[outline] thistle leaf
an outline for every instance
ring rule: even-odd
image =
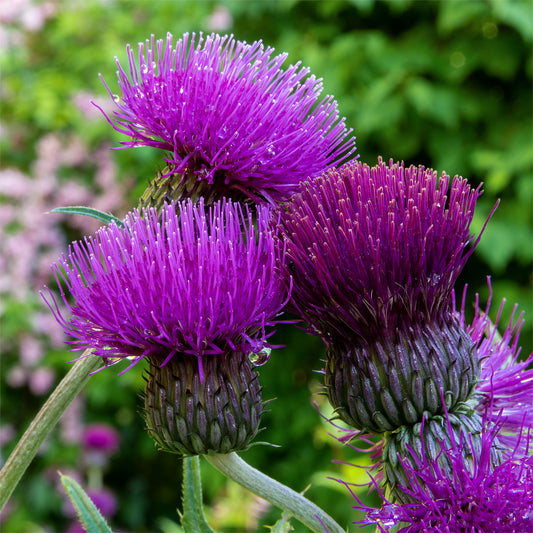
[[[52,209],[51,213],[57,213],[74,214],[92,217],[106,224],[109,224],[114,221],[119,227],[123,227],[124,223],[116,217],[108,213],[103,212],[93,208],[82,206],[68,206],[64,207],[60,207]]]
[[[61,482],[67,495],[71,501],[75,509],[79,519],[86,531],[92,533],[112,533],[105,520],[89,497],[78,483],[68,476],[64,475],[60,473]]]
[[[279,520],[272,526],[264,526],[269,529],[271,533],[288,533],[294,530],[294,529],[290,523],[290,516],[288,513],[284,512]]]

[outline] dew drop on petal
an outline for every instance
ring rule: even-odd
[[[261,366],[265,364],[269,360],[271,353],[271,348],[266,347],[257,352],[251,352],[248,356],[251,363],[255,366]]]

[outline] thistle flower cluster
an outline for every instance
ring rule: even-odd
[[[70,319],[63,316],[50,291],[45,299],[76,349],[90,348],[108,366],[126,358],[130,362],[124,371],[146,359],[147,365],[144,414],[149,432],[162,449],[184,455],[228,452],[246,448],[257,432],[262,410],[261,390],[254,367],[269,359],[268,327],[277,323],[291,287],[282,283],[277,267],[284,253],[276,251],[269,227],[272,205],[288,196],[302,179],[317,174],[351,157],[356,147],[332,96],[320,97],[323,84],[298,63],[282,70],[287,54],[274,55],[274,50],[258,41],[248,45],[229,36],[185,34],[174,44],[170,33],[165,40],[141,42],[137,56],[128,45],[129,73],[117,61],[120,96],[112,95],[117,109],[111,119],[101,110],[115,129],[131,138],[122,147],[151,146],[167,151],[166,169],[158,174],[140,200],[138,209],[126,217],[123,228],[114,224],[82,242],[73,243],[69,254],[53,267]],[[72,305],[63,287],[75,298]],[[234,200],[248,200],[246,207]]]
[[[281,70],[287,54],[275,55],[259,41],[250,45],[228,36],[186,34],[173,45],[170,33],[165,41],[140,43],[137,57],[128,46],[129,74],[117,62],[120,96],[113,97],[118,109],[108,121],[129,138],[122,147],[146,145],[166,150],[165,165],[122,225],[114,223],[81,242],[75,243],[53,268],[62,298],[72,317],[65,318],[50,290],[45,299],[75,349],[89,348],[109,366],[127,358],[128,368],[147,360],[144,415],[149,432],[161,449],[182,455],[226,453],[247,448],[258,430],[263,408],[261,389],[253,363],[269,359],[268,328],[276,324],[285,305],[309,323],[309,331],[326,342],[325,381],[328,397],[337,414],[358,436],[377,435],[383,440],[371,448],[379,470],[374,482],[385,502],[381,510],[358,506],[381,531],[407,524],[403,531],[470,531],[498,529],[514,532],[532,525],[533,462],[528,457],[530,428],[533,424],[533,356],[520,362],[518,344],[521,317],[509,325],[501,339],[476,300],[476,316],[470,325],[455,305],[454,284],[481,236],[475,239],[469,229],[482,187],[473,188],[464,178],[380,159],[374,168],[355,161],[354,144],[331,96],[319,99],[323,84],[298,63]]]

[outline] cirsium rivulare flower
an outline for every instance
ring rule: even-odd
[[[475,245],[469,229],[480,188],[474,189],[462,178],[438,174],[430,169],[380,161],[373,168],[361,163],[348,164],[301,183],[301,189],[280,210],[279,239],[286,248],[285,270],[293,276],[292,306],[327,343],[326,383],[330,400],[341,418],[354,427],[372,433],[383,433],[421,422],[423,414],[442,415],[441,389],[449,412],[472,410],[467,404],[479,373],[479,362],[473,341],[453,312],[451,299],[453,285]]]
[[[287,198],[302,179],[312,176],[353,157],[356,142],[338,114],[336,101],[330,96],[321,97],[322,81],[309,74],[310,70],[297,63],[282,70],[287,54],[274,55],[274,49],[257,41],[250,44],[236,40],[231,36],[185,34],[173,44],[171,34],[154,44],[154,37],[139,45],[138,57],[128,45],[129,73],[118,63],[118,84],[122,95],[114,97],[118,109],[109,121],[115,129],[132,138],[122,143],[125,147],[145,145],[168,150],[166,179],[159,179],[157,185],[170,197],[201,194],[215,200],[220,197],[247,198],[272,202]],[[151,191],[154,198],[160,195],[155,191]]]
[[[530,531],[533,526],[533,457],[528,455],[529,443],[529,434],[526,427],[525,443],[518,448],[525,450],[525,454],[520,453],[517,448],[501,463],[494,467],[491,457],[501,426],[498,424],[486,427],[481,436],[481,447],[477,451],[470,435],[462,433],[457,437],[451,429],[452,441],[446,446],[441,446],[439,458],[429,459],[425,455],[411,452],[411,456],[400,460],[406,482],[400,489],[407,497],[408,503],[397,503],[389,501],[375,484],[385,502],[380,509],[367,507],[352,493],[359,503],[353,508],[367,512],[367,517],[359,524],[372,524],[381,532],[396,531],[406,533],[436,532],[441,533],[474,532],[511,533]],[[470,449],[474,460],[464,461],[464,448]],[[442,468],[443,461],[448,468]]]
[[[302,183],[300,190],[283,206],[279,231],[287,246],[286,267],[294,279],[292,302],[297,311],[327,340],[332,336],[354,336],[367,339],[390,335],[399,327],[408,327],[415,323],[426,324],[440,318],[443,313],[449,313],[453,285],[477,241],[468,249],[472,236],[469,229],[476,201],[481,193],[480,187],[474,189],[462,177],[451,178],[443,173],[440,179],[435,171],[419,166],[404,167],[403,163],[386,163],[381,160],[373,167],[357,162],[345,165]]]
[[[261,390],[248,356],[269,351],[267,327],[275,324],[287,297],[276,272],[278,259],[268,227],[271,213],[267,207],[258,207],[254,216],[248,208],[228,201],[218,202],[207,209],[201,199],[197,205],[190,201],[168,204],[159,215],[155,208],[129,214],[121,228],[112,223],[84,241],[73,243],[69,254],[53,267],[63,298],[73,317],[67,320],[63,317],[49,291],[47,302],[66,332],[75,339],[69,342],[79,349],[89,347],[109,365],[127,357],[131,362],[126,370],[146,357],[149,363],[145,400],[145,417],[152,436],[163,449],[182,454],[201,454],[211,450],[222,453],[245,448],[257,431],[262,411]],[[75,301],[71,305],[59,282],[65,285]]]
[[[145,357],[156,359],[163,365],[173,357],[183,353],[196,356],[202,373],[201,359],[207,355],[219,354],[229,349],[245,352],[259,352],[268,345],[265,327],[274,324],[286,298],[276,273],[276,257],[268,227],[271,212],[266,208],[258,208],[258,238],[249,208],[228,201],[206,208],[201,200],[197,205],[188,201],[166,206],[160,218],[156,210],[135,211],[127,216],[123,228],[114,223],[81,242],[74,242],[68,255],[53,267],[60,288],[63,281],[74,298],[74,304],[69,304],[67,295],[62,292],[63,299],[73,316],[66,321],[55,306],[51,306],[66,332],[76,340],[69,341],[79,349],[93,348],[93,353],[109,361],[128,356],[133,358],[132,366]]]

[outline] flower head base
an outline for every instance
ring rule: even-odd
[[[355,144],[338,113],[336,103],[330,95],[318,100],[323,84],[298,64],[280,69],[288,54],[273,55],[274,50],[258,41],[248,45],[231,37],[214,34],[205,36],[185,33],[173,47],[171,34],[167,35],[166,43],[152,39],[139,45],[138,62],[133,50],[128,47],[129,75],[118,63],[118,76],[122,97],[114,96],[118,109],[110,122],[116,130],[131,137],[131,141],[123,142],[126,147],[143,145],[161,148],[171,153],[166,171],[157,181],[157,189],[163,189],[167,197],[204,195],[211,201],[224,196],[236,199],[250,198],[272,202],[287,198],[303,178],[315,175],[349,158],[355,149]],[[155,187],[145,198],[160,196]]]
[[[370,343],[362,342],[357,338],[345,343],[331,343],[327,349],[327,359],[325,367],[325,382],[331,403],[339,417],[352,427],[372,433],[380,433],[394,431],[403,426],[411,426],[422,421],[424,415],[443,415],[445,409],[457,411],[471,411],[468,401],[474,389],[479,372],[479,362],[474,343],[455,318],[437,328],[433,325],[418,326],[414,324],[407,330],[398,329],[393,340],[386,337]],[[444,404],[441,400],[441,390],[444,396]]]
[[[367,340],[394,334],[397,328],[406,328],[413,324],[440,322],[451,313],[450,304],[453,285],[473,249],[466,250],[472,239],[469,229],[480,188],[473,190],[464,178],[451,178],[443,173],[439,180],[433,170],[390,162],[388,166],[380,159],[377,166],[371,168],[361,163],[351,163],[303,183],[300,190],[284,207],[280,227],[281,238],[287,243],[286,267],[294,279],[292,302],[297,311],[329,342],[334,338],[359,337]]]
[[[176,205],[172,203],[166,206],[160,216],[155,208],[130,214],[121,228],[114,224],[101,230],[93,237],[72,246],[69,255],[53,268],[57,279],[63,281],[74,298],[74,304],[69,304],[63,291],[61,296],[73,315],[69,321],[63,318],[51,295],[49,305],[77,348],[91,347],[108,365],[125,358],[132,360],[129,368],[145,358],[149,361],[145,401],[147,426],[159,446],[168,451],[183,454],[206,453],[211,450],[222,453],[245,448],[256,433],[262,412],[261,390],[248,356],[268,349],[266,327],[274,324],[287,297],[276,272],[278,257],[275,252],[273,237],[268,230],[270,211],[265,207],[258,207],[255,228],[250,210],[228,200],[207,208],[202,201],[195,205],[190,200]]]
[[[160,367],[152,363],[146,377],[144,418],[150,435],[161,450],[185,456],[205,454],[211,451],[218,453],[227,453],[246,449],[258,431],[263,409],[261,386],[247,354],[240,352],[207,356],[204,360],[205,379],[201,382],[197,367],[197,362],[193,356],[183,355],[170,361],[167,365]]]

